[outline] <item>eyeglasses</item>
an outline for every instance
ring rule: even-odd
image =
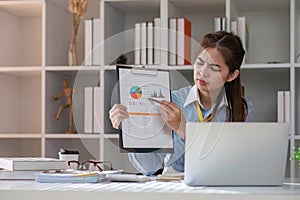
[[[98,161],[90,160],[82,162],[80,162],[75,160],[71,160],[67,162],[70,169],[71,167],[72,166],[77,165],[77,169],[80,170],[96,171],[100,171],[101,172],[105,170],[105,169],[112,170],[113,170],[112,162],[110,161]]]

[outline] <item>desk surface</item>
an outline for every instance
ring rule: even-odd
[[[300,199],[300,184],[286,184],[280,187],[189,187],[180,182],[159,182],[155,181],[143,183],[118,183],[114,182],[110,183],[82,184],[43,183],[39,183],[32,181],[20,181],[2,180],[0,183],[0,194],[1,200],[10,200],[21,199],[40,200],[41,198],[44,200],[58,200],[63,199],[67,200],[98,199],[101,197],[101,200],[108,199],[134,200],[163,199],[167,198],[170,200],[182,199],[186,200],[191,199],[214,200],[245,199],[253,199],[257,200],[262,199],[283,200],[289,200]]]

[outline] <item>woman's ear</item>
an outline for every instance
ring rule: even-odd
[[[230,82],[237,78],[239,75],[239,70],[236,69],[234,72],[228,75],[227,82]]]

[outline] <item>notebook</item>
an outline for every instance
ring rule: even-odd
[[[192,186],[260,186],[267,185],[269,186],[282,185],[284,181],[288,147],[288,123],[264,123],[260,122],[250,123],[237,122],[233,123],[222,123],[187,123],[186,128],[185,151],[185,168],[184,181],[187,185]]]

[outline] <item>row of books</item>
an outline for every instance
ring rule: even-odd
[[[278,91],[277,94],[277,118],[278,122],[283,122],[290,123],[290,116],[291,112],[290,101],[290,91]]]
[[[139,65],[145,65],[160,64],[161,35],[160,30],[160,18],[154,18],[154,20],[153,21],[138,23],[135,24],[134,49],[134,64]]]
[[[154,21],[138,23],[135,24],[134,55],[134,64],[141,65],[145,65],[160,64],[160,52],[161,48],[160,44],[161,40],[160,19],[158,18],[154,18]],[[170,18],[169,21],[169,65],[189,65],[191,58],[191,22],[185,18]]]
[[[245,49],[248,49],[248,42],[249,34],[247,21],[245,16],[239,16],[241,17],[237,17],[237,19],[230,22],[230,31],[234,33],[240,37],[242,42]],[[215,17],[214,20],[214,27],[215,31],[219,31],[222,30],[226,31],[227,29],[227,21],[226,17]]]
[[[184,18],[170,18],[169,21],[169,65],[190,65],[191,63],[191,23],[188,19]]]
[[[100,105],[101,99],[101,88],[99,87],[94,87],[90,86],[92,87],[85,87],[84,90],[84,133],[100,133],[101,131],[100,119],[101,113],[101,103]]]
[[[97,18],[92,18],[94,19],[89,19],[85,20],[85,32],[84,30],[85,37],[84,35],[85,41],[85,58],[84,63],[89,66],[92,65],[100,65],[101,63],[101,49],[103,49],[101,42],[101,23],[102,23],[101,19]]]
[[[248,49],[249,49],[249,34],[247,21],[245,16],[238,16],[236,20],[232,20],[230,23],[230,31],[234,33],[239,36],[242,42],[244,48],[246,52],[244,63],[246,62]],[[215,17],[214,20],[214,25],[215,31],[219,31],[222,30],[226,31],[227,29],[227,18],[225,17]]]
[[[226,19],[227,21],[226,17],[215,17],[214,20],[214,27],[215,31],[226,31],[227,29],[227,23]]]

